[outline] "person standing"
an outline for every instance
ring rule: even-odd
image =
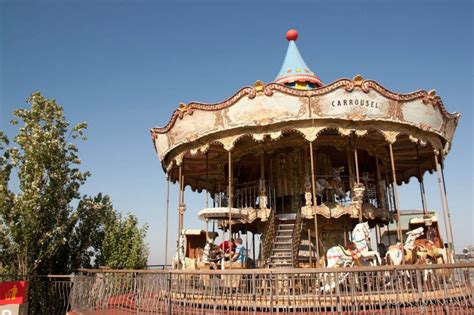
[[[232,261],[240,263],[243,266],[245,266],[246,256],[246,248],[242,245],[243,242],[241,238],[239,238],[235,240],[236,248],[235,252],[232,258]]]

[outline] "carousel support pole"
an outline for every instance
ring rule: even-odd
[[[179,184],[179,194],[178,198],[179,202],[178,210],[179,214],[178,223],[178,240],[180,236],[183,228],[183,213],[182,209],[183,203],[183,180],[182,171],[182,167],[180,164],[178,172]]]
[[[347,229],[347,224],[345,221],[343,226],[344,232],[344,247],[347,248],[348,246],[347,241],[348,237],[347,232],[348,234]]]
[[[376,248],[378,248],[378,244],[380,243],[380,229],[378,225],[378,223],[375,227],[375,232],[376,244]]]
[[[255,244],[255,234],[256,233],[252,232],[252,249],[253,261],[255,265],[256,259]]]
[[[210,184],[209,183],[209,170],[208,157],[208,153],[207,151],[205,156],[206,158],[206,185]],[[208,208],[209,206],[209,190],[210,189],[206,188],[205,203],[205,207]]]
[[[315,234],[316,252],[316,267],[318,267],[319,263],[320,252],[319,251],[319,238],[317,216],[317,197],[316,193],[317,193],[316,189],[315,180],[315,164],[313,150],[313,142],[309,142],[310,155],[311,163],[311,168],[312,190],[313,197],[314,219]]]
[[[266,191],[265,182],[265,177],[264,158],[264,154],[263,150],[260,156],[260,175],[259,192],[258,197],[259,195],[259,208],[262,210],[267,208],[267,207],[266,203],[262,208],[262,202],[261,198],[264,194],[267,198],[266,199],[268,205],[269,196],[269,192]],[[266,218],[266,209],[265,212],[264,218]]]
[[[392,195],[392,190],[389,183],[390,183],[386,164],[383,160],[383,163],[385,175],[386,185],[385,183],[386,194],[387,206],[389,210],[393,212],[394,210]]]
[[[390,221],[389,224],[388,223],[386,227],[387,237],[388,242],[389,246],[391,244],[390,229]]]
[[[233,189],[232,185],[233,181],[232,162],[232,155],[231,151],[228,151],[228,199],[229,217],[228,215],[229,223],[229,246],[231,246],[230,244],[232,237],[232,206],[233,200],[232,189]],[[231,270],[232,268],[232,264],[230,262],[229,266]]]
[[[391,164],[393,180],[392,185],[394,191],[395,199],[395,209],[397,213],[397,233],[399,240],[402,244],[403,247],[403,237],[401,229],[401,225],[400,221],[401,219],[399,201],[398,195],[397,182],[395,164],[393,150],[393,146],[390,142],[389,147],[389,148]],[[405,257],[404,252],[405,251],[401,250],[402,256],[402,264],[405,264]]]
[[[428,207],[427,203],[425,190],[423,178],[421,171],[420,159],[419,150],[419,145],[417,144],[416,143],[417,162],[418,174],[418,178],[420,189],[421,199],[422,203],[423,213],[425,215],[427,215],[428,211]]]
[[[354,177],[353,164],[351,154],[351,142],[349,138],[349,144],[346,150],[347,156],[348,170],[350,187],[352,193],[354,186]],[[352,196],[351,197],[352,199]]]
[[[358,151],[355,145],[355,136],[353,132],[352,134],[352,144],[354,156],[355,169],[356,173],[356,183],[359,184],[360,184],[359,168],[358,161]]]
[[[308,246],[309,260],[309,264],[311,268],[312,266],[312,245],[311,241],[310,228],[308,228]]]
[[[207,209],[209,206],[209,190],[210,189],[206,188],[205,201],[205,208]],[[205,219],[206,225],[206,243],[208,242],[209,238],[209,219],[207,218]],[[206,184],[204,185],[208,185],[209,181],[208,180],[208,154],[207,151],[205,156],[206,158]]]
[[[382,200],[382,198],[385,196],[382,196],[383,191],[384,191],[382,186],[381,185],[382,180],[381,179],[381,175],[379,163],[379,158],[377,153],[375,156],[376,172],[377,184],[376,182],[377,192],[377,206],[380,207],[383,205]]]
[[[440,161],[441,167],[440,166],[441,171],[441,175],[443,184],[443,190],[445,203],[447,211],[448,221],[449,225],[449,229],[451,238],[453,255],[455,258],[455,251],[453,233],[451,221],[451,216],[450,209],[448,203],[447,193],[445,180],[444,173],[444,164],[442,160]]]
[[[439,165],[438,154],[436,151],[434,155],[435,157],[435,166],[438,179],[438,185],[440,194],[442,210],[445,229],[446,238],[448,242],[448,244],[451,244],[450,247],[454,247],[454,244],[452,244],[452,240],[450,238],[450,234],[448,231],[448,224],[447,220],[445,202],[443,194],[442,184],[441,175],[440,177]],[[448,256],[448,263],[451,263],[451,260],[450,255],[446,255]]]
[[[353,132],[351,136],[353,150],[355,167],[356,175],[356,182],[358,186],[360,183],[359,169],[358,156],[358,151],[355,145],[355,135]],[[363,216],[362,209],[360,209],[359,214],[359,222],[360,224],[363,220]]]
[[[384,197],[383,194],[384,190],[381,184],[382,180],[381,179],[381,175],[379,163],[379,158],[377,152],[375,155],[376,172],[377,184],[376,182],[377,192],[377,205],[380,209],[382,207],[385,211],[387,206],[383,207],[384,203],[382,201]],[[381,238],[381,232],[380,228],[379,223],[377,223],[375,228],[376,234],[376,242],[377,247],[380,242]]]
[[[164,266],[165,264],[165,268],[167,264],[168,266],[168,245],[169,225],[169,214],[170,194],[170,181],[169,174],[167,174],[167,180],[166,209],[166,216],[165,235],[165,253],[164,255],[165,259]]]
[[[245,250],[246,250],[245,253],[245,260],[246,264],[247,264],[249,256],[248,253],[249,253],[248,238],[248,232],[249,234],[247,227],[245,230],[245,243],[246,241]]]

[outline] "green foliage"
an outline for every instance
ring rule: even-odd
[[[115,269],[140,269],[146,267],[148,253],[148,249],[144,241],[148,227],[147,224],[139,228],[137,218],[133,215],[129,214],[122,220],[121,214],[117,214],[106,224],[105,235],[102,245],[102,251],[99,259],[102,265]]]
[[[39,93],[33,93],[27,101],[32,108],[15,110],[14,114],[18,120],[11,121],[14,126],[20,121],[21,125],[14,140],[18,147],[7,147],[8,141],[2,132],[2,159],[0,163],[0,210],[2,234],[1,254],[2,266],[8,271],[25,274],[54,272],[53,266],[60,248],[66,244],[79,218],[79,213],[70,206],[71,202],[80,197],[79,189],[89,175],[89,172],[81,172],[78,168],[80,161],[77,154],[78,150],[74,144],[68,143],[68,124],[65,120],[62,107],[53,100],[46,99]],[[17,173],[19,194],[12,192],[9,187],[10,175],[14,169]],[[83,123],[74,127],[69,135],[75,137],[82,134],[87,125]]]
[[[62,107],[53,100],[46,99],[39,93],[33,93],[27,101],[31,106],[26,109],[19,109],[14,112],[15,119],[10,123],[19,127],[12,146],[4,133],[0,130],[0,273],[7,273],[33,276],[40,274],[65,274],[82,267],[96,267],[104,262],[110,263],[110,267],[142,267],[146,265],[147,249],[143,241],[147,227],[138,228],[136,217],[129,216],[122,222],[120,217],[115,212],[109,197],[99,194],[94,197],[80,195],[80,188],[91,174],[79,170],[80,160],[77,147],[74,141],[85,140],[84,134],[87,124],[82,122],[71,128],[65,119]],[[110,237],[115,237],[121,241],[114,242]]]

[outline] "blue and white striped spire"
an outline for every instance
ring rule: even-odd
[[[286,33],[286,38],[289,42],[288,48],[282,67],[274,81],[274,82],[287,85],[291,87],[304,90],[308,90],[317,87],[323,86],[322,82],[308,67],[301,56],[295,42],[298,37],[297,31],[292,29]]]

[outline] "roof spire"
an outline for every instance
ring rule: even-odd
[[[289,42],[288,48],[282,67],[274,81],[274,82],[286,85],[297,89],[306,90],[322,86],[322,82],[308,67],[301,56],[295,42],[298,37],[298,32],[291,28],[286,34],[286,38]]]

